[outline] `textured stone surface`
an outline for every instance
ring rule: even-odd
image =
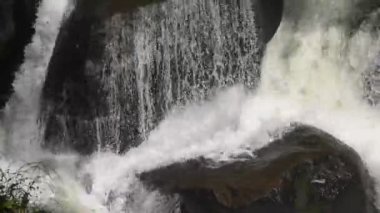
[[[261,8],[268,8],[267,4],[252,5],[250,0],[188,1],[181,0],[159,1],[126,1],[80,0],[70,17],[62,27],[50,64],[43,94],[43,115],[47,125],[44,146],[54,151],[75,150],[87,155],[98,149],[105,149],[122,152],[140,143],[174,105],[180,105],[192,100],[200,100],[217,88],[238,83],[254,88],[259,80],[259,66],[262,54],[263,42],[256,28],[255,11]],[[260,17],[264,17],[265,11],[261,11]],[[275,23],[271,31],[279,24]],[[147,5],[150,2],[156,3]]]
[[[181,163],[177,163],[172,165],[142,174],[141,179],[149,186],[157,189],[167,194],[177,193],[181,195],[182,213],[188,213],[261,212],[281,213],[286,212],[297,212],[310,213],[314,212],[333,213],[368,213],[377,212],[373,204],[375,196],[372,180],[369,176],[359,156],[352,150],[331,136],[315,128],[304,126],[297,126],[294,130],[290,131],[280,139],[261,149],[254,152],[256,157],[237,161],[216,163],[205,159],[196,159]]]

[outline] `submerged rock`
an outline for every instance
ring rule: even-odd
[[[24,48],[29,43],[34,32],[33,26],[36,18],[36,13],[40,0],[1,0],[0,3],[0,110],[7,101],[12,91],[12,83],[14,79],[14,75],[24,58]]]
[[[141,179],[145,184],[166,194],[180,194],[181,213],[223,213],[232,212],[237,213],[252,212],[291,213],[295,212],[310,213],[367,213],[378,212],[374,206],[375,193],[372,180],[360,158],[354,151],[328,134],[309,126],[297,126],[281,138],[261,149],[254,151],[254,158],[237,159],[231,162],[215,162],[204,159],[195,159],[180,163],[176,163],[163,168],[141,174]]]

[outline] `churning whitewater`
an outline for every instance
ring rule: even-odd
[[[380,110],[373,104],[376,100],[376,71],[379,67],[380,39],[379,32],[373,30],[380,16],[380,11],[372,11],[360,26],[352,27],[348,20],[354,12],[354,4],[359,0],[315,0],[305,1],[302,9],[307,11],[295,17],[289,8],[295,8],[297,4],[289,0],[285,5],[285,17],[276,35],[267,47],[261,70],[262,76],[258,89],[252,91],[239,85],[219,91],[215,97],[203,103],[190,103],[183,107],[174,108],[156,128],[151,131],[148,138],[139,146],[122,155],[118,155],[110,152],[98,152],[90,157],[54,155],[42,151],[39,147],[39,134],[44,124],[38,125],[39,99],[47,65],[50,57],[62,18],[69,7],[66,0],[44,0],[40,8],[36,25],[37,31],[32,43],[25,51],[27,57],[15,81],[15,93],[7,106],[1,128],[1,152],[5,154],[1,159],[1,166],[18,165],[29,162],[41,162],[55,172],[45,178],[49,185],[44,192],[40,202],[59,212],[130,212],[162,213],[170,212],[175,204],[168,202],[159,193],[146,190],[138,180],[137,175],[148,170],[202,156],[219,161],[228,161],[233,157],[262,147],[274,140],[291,124],[297,122],[312,125],[331,134],[357,151],[368,167],[371,176],[380,183],[380,157],[378,156],[380,132]],[[380,194],[380,184],[376,191]]]

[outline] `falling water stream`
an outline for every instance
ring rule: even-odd
[[[354,28],[344,21],[350,17],[358,0],[311,0],[304,3],[303,12],[297,16],[288,11],[276,35],[267,47],[261,68],[261,80],[256,90],[245,87],[246,80],[241,79],[235,84],[220,88],[213,97],[206,101],[194,99],[185,103],[185,107],[171,108],[162,121],[155,128],[149,121],[150,116],[145,116],[141,126],[150,132],[142,144],[122,155],[107,151],[100,151],[88,157],[49,154],[39,149],[39,134],[44,124],[38,124],[39,97],[47,65],[67,2],[63,0],[43,0],[36,25],[37,32],[32,43],[26,50],[26,59],[14,83],[15,93],[8,104],[0,135],[1,151],[8,154],[0,159],[2,165],[12,162],[18,163],[39,161],[54,169],[56,175],[47,179],[51,187],[44,192],[46,199],[58,201],[51,208],[59,212],[135,212],[158,213],[175,212],[175,202],[155,192],[147,191],[138,180],[136,174],[176,162],[203,156],[216,160],[228,160],[234,156],[260,148],[271,142],[273,133],[297,122],[312,125],[333,135],[357,151],[367,166],[371,176],[380,182],[380,159],[378,155],[380,132],[380,110],[374,105],[369,104],[368,99],[377,100],[376,76],[379,62],[380,38],[376,25],[379,21],[380,11],[373,11],[361,25]],[[165,58],[176,52],[172,49],[164,55],[149,45],[150,34],[137,31],[134,43],[141,50],[138,55],[137,78],[149,78],[146,68],[154,58],[164,60],[163,66],[172,66]],[[183,82],[168,82],[163,90],[167,91],[161,107],[167,107],[175,95],[169,87],[184,88],[194,86],[190,80]],[[182,66],[192,68],[191,73],[210,71],[214,78],[218,79],[218,70],[209,70],[202,64]],[[179,31],[164,32],[160,45],[171,44]],[[224,44],[216,32],[210,40],[217,43],[215,52],[222,54]],[[196,47],[190,45],[189,52],[183,52],[180,58],[198,57]],[[242,73],[235,78],[243,78],[253,66],[234,66]],[[151,98],[144,87],[140,87],[138,96],[146,101]],[[224,66],[230,64],[221,62],[226,59],[215,54],[212,62]],[[122,70],[129,63],[119,59],[114,68]],[[140,15],[147,18],[153,16],[149,8],[141,11]],[[146,115],[154,112],[141,105],[139,113]],[[173,17],[181,16],[180,11],[164,8],[166,13],[174,13]],[[294,8],[297,4],[289,0],[284,8]],[[171,26],[176,21],[168,20],[165,24]],[[172,73],[165,73],[164,79],[169,79]],[[108,51],[113,51],[113,37]],[[159,28],[172,29],[164,26],[154,25]],[[173,0],[173,8],[179,0]],[[231,67],[227,72],[235,72]],[[239,58],[246,61],[251,58]],[[247,62],[235,62],[242,65]],[[380,193],[380,184],[376,191]],[[193,58],[189,62],[198,61]],[[143,28],[148,26],[139,24]]]
[[[252,0],[231,1],[227,0],[216,1],[202,0],[196,1],[171,0],[158,4],[153,4],[103,20],[102,27],[93,32],[98,37],[105,37],[103,55],[97,59],[88,58],[84,70],[74,70],[81,73],[101,91],[98,95],[86,94],[78,98],[89,105],[91,109],[87,109],[79,103],[71,103],[70,98],[75,99],[75,92],[71,87],[79,82],[74,79],[63,85],[65,89],[62,96],[66,102],[47,104],[52,110],[44,112],[50,123],[47,129],[47,143],[57,149],[61,143],[65,147],[75,144],[83,144],[79,151],[89,151],[85,147],[90,147],[94,150],[111,150],[120,153],[148,138],[151,130],[155,128],[173,108],[193,102],[200,102],[211,96],[216,90],[238,84],[243,84],[252,89],[256,87],[260,78],[259,64],[262,57],[262,44],[259,42],[254,10]],[[53,64],[50,74],[55,72]],[[83,115],[90,110],[89,116]],[[95,149],[92,144],[98,144]]]

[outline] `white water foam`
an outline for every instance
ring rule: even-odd
[[[269,44],[263,64],[261,85],[256,92],[248,91],[239,86],[223,91],[212,100],[201,105],[194,103],[182,109],[176,109],[155,129],[143,144],[122,156],[111,153],[98,153],[83,161],[80,166],[73,166],[73,160],[57,156],[55,168],[63,180],[62,193],[55,194],[68,205],[61,211],[72,212],[140,212],[151,213],[167,212],[171,204],[163,204],[163,198],[156,192],[148,192],[139,183],[136,174],[176,162],[201,156],[205,156],[217,160],[227,160],[232,156],[265,146],[272,140],[271,133],[294,122],[309,124],[328,132],[355,149],[361,156],[375,179],[380,182],[380,159],[377,153],[380,148],[380,114],[376,109],[369,106],[363,98],[362,77],[379,52],[380,43],[379,36],[370,32],[366,25],[353,32],[348,33],[346,24],[336,20],[346,18],[353,6],[354,1],[336,0],[334,4],[324,0],[314,0],[305,5],[307,13],[297,25],[293,19],[286,17],[273,41]],[[315,18],[307,20],[310,16]]]
[[[0,122],[0,168],[4,171],[8,169],[11,173],[16,172],[22,167],[33,162],[40,162],[40,165],[47,168],[56,167],[55,164],[62,168],[51,174],[45,174],[39,170],[28,170],[29,174],[22,173],[33,179],[37,176],[42,175],[39,186],[43,194],[37,194],[38,197],[32,197],[32,203],[38,205],[48,205],[55,209],[60,196],[63,201],[66,196],[61,196],[65,191],[58,186],[62,183],[67,182],[63,185],[69,185],[70,181],[62,181],[70,172],[73,167],[72,162],[75,162],[76,157],[64,156],[57,156],[44,152],[40,148],[40,134],[41,130],[38,121],[40,107],[40,95],[44,83],[48,65],[54,48],[56,39],[63,19],[69,14],[72,9],[73,4],[68,0],[43,0],[40,4],[35,25],[35,33],[30,44],[26,48],[24,53],[25,57],[24,63],[16,74],[16,78],[13,84],[14,92],[10,100],[7,104],[4,110],[4,116]],[[72,190],[75,189],[76,184],[72,184]],[[65,208],[64,212],[69,211],[69,208]],[[74,209],[80,209],[78,206]]]
[[[31,150],[39,150],[39,128],[38,121],[40,98],[41,91],[45,80],[45,76],[47,71],[47,67],[51,57],[62,19],[67,10],[68,0],[43,0],[38,11],[35,27],[36,32],[32,39],[32,41],[26,48],[24,53],[25,57],[24,63],[16,74],[16,78],[13,84],[14,92],[4,111],[4,118],[1,123],[3,128],[6,129],[6,141],[1,143],[6,146],[6,152],[18,152],[13,154],[14,156],[18,155],[27,158],[34,158],[36,153]]]
[[[105,153],[96,154],[84,168],[85,173],[93,177],[93,195],[108,206],[110,212],[135,212],[123,209],[124,204],[131,205],[128,197],[145,195],[149,192],[138,192],[134,186],[137,182],[135,174],[172,163],[203,156],[219,160],[225,160],[234,155],[262,147],[271,141],[272,132],[296,122],[312,125],[328,132],[355,149],[361,156],[375,179],[380,182],[380,159],[377,154],[380,149],[380,114],[377,109],[371,108],[363,97],[363,76],[371,63],[375,61],[380,49],[380,40],[377,32],[372,32],[369,28],[370,23],[365,23],[353,32],[350,32],[349,24],[344,22],[355,7],[356,1],[321,1],[308,2],[305,8],[307,12],[298,24],[286,17],[273,41],[269,44],[263,64],[261,84],[257,92],[246,92],[240,86],[224,91],[210,102],[202,105],[193,104],[168,116],[142,145],[121,156]],[[144,202],[136,204],[140,212],[161,212],[154,207],[159,204],[160,196],[149,199],[149,206]],[[380,192],[379,185],[376,190]],[[290,2],[287,6],[293,6]]]

